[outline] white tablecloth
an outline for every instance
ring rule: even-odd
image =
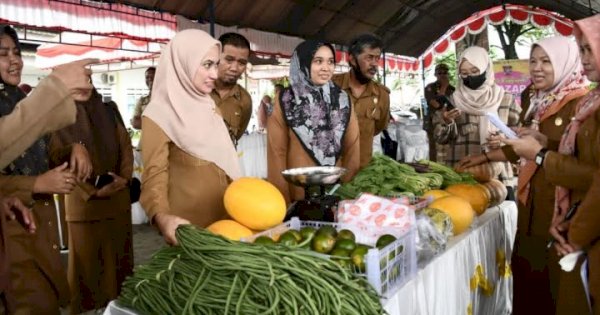
[[[383,304],[389,315],[405,314],[416,315],[473,315],[510,314],[512,309],[512,274],[510,270],[510,260],[516,231],[517,217],[517,208],[514,202],[505,202],[499,206],[488,209],[478,220],[478,226],[450,240],[448,247],[444,253],[436,257],[390,299]],[[105,310],[104,315],[136,315],[136,313],[120,306],[113,300]]]
[[[241,137],[238,143],[237,150],[243,175],[251,177],[267,178],[267,138],[265,133],[255,132]]]
[[[512,274],[510,270],[510,260],[517,226],[517,208],[514,202],[505,202],[499,206],[488,209],[478,220],[478,226],[458,236],[450,241],[447,250],[419,271],[415,278],[402,287],[393,298],[389,299],[384,305],[390,315],[403,314],[437,315],[510,314],[512,309]]]

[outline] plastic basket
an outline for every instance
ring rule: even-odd
[[[390,234],[395,236],[396,240],[385,247],[381,249],[374,248],[370,249],[365,256],[366,272],[362,273],[379,294],[386,299],[390,297],[417,273],[417,264],[415,243],[416,231],[414,227],[404,229],[388,227],[386,228],[364,227],[358,227],[354,225],[339,223],[308,221],[302,221],[295,217],[288,221],[283,223],[273,228],[244,239],[242,241],[253,242],[258,236],[268,236],[272,238],[277,237],[283,233],[290,229],[300,229],[308,226],[318,228],[325,225],[330,225],[334,227],[338,230],[347,229],[353,232],[356,238],[356,242],[372,246],[374,246],[377,240],[381,235]],[[323,255],[315,252],[315,255],[330,257],[329,255]]]

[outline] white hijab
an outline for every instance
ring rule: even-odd
[[[481,73],[486,72],[486,77],[485,82],[478,88],[474,90],[467,87],[463,84],[462,78],[459,77],[457,81],[457,88],[451,97],[452,101],[456,108],[471,115],[479,116],[480,143],[484,144],[489,133],[496,130],[490,123],[485,114],[488,113],[498,113],[498,109],[504,97],[505,91],[502,87],[498,86],[495,82],[492,62],[487,51],[479,46],[473,46],[464,50],[459,59],[459,67],[465,59],[479,69]]]

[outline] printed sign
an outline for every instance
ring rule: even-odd
[[[528,66],[529,60],[498,60],[494,62],[495,82],[502,87],[508,92],[514,95],[517,103],[520,107],[520,94],[530,83],[530,79]]]

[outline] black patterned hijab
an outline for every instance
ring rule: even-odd
[[[48,158],[47,145],[48,137],[44,136],[35,142],[23,153],[3,170],[1,174],[8,175],[17,175],[36,176],[48,171]],[[7,84],[0,78],[0,117],[10,114],[16,106],[26,95],[17,87]],[[0,36],[7,35],[12,38],[16,46],[20,51],[20,43],[16,31],[10,26],[0,24]]]
[[[290,69],[290,87],[285,89],[280,96],[280,101],[283,113],[287,123],[299,139],[306,151],[317,164],[323,166],[331,166],[335,164],[342,151],[342,140],[344,136],[350,119],[351,105],[348,95],[331,81],[321,86],[317,86],[312,83],[310,76],[310,70],[313,57],[319,48],[324,45],[330,48],[335,57],[335,51],[332,45],[322,42],[309,40],[302,43],[296,47],[291,60]]]

